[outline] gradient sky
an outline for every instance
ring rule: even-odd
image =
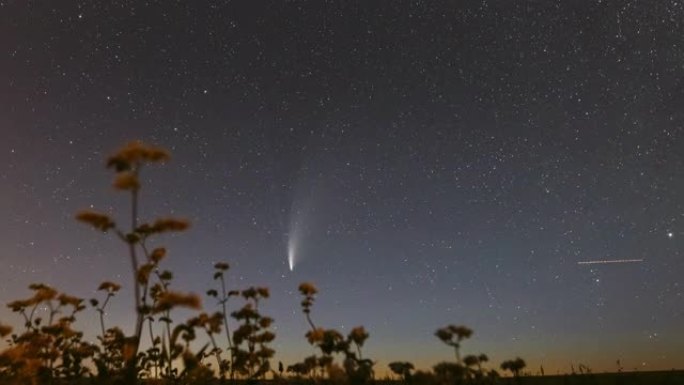
[[[425,368],[453,354],[432,335],[435,329],[450,323],[469,325],[476,334],[462,346],[464,353],[487,353],[494,363],[521,355],[534,372],[542,364],[548,374],[582,363],[596,370],[616,370],[617,358],[629,370],[682,368],[684,311],[684,6],[678,1],[204,1],[0,1],[0,303],[28,296],[27,284],[41,281],[88,299],[103,279],[129,284],[129,266],[123,244],[72,220],[76,211],[92,207],[125,220],[126,195],[112,191],[103,159],[124,143],[137,138],[170,149],[172,162],[144,170],[143,219],[168,214],[189,218],[194,226],[184,234],[158,239],[170,249],[166,267],[176,272],[175,287],[202,293],[212,286],[212,263],[229,261],[231,286],[268,285],[273,293],[263,310],[277,321],[276,359],[289,364],[313,352],[303,337],[307,327],[299,309],[298,283],[312,280],[321,290],[312,315],[319,325],[347,330],[362,323],[370,332],[365,355],[376,359],[379,371],[391,360],[409,360]],[[115,299],[109,321],[132,328],[131,293],[125,290]],[[581,260],[642,259],[632,264],[578,265]],[[90,332],[97,314],[90,310],[81,315],[81,326]],[[288,271],[288,242],[296,244],[296,269]],[[17,324],[20,319],[2,306],[0,321]],[[205,298],[205,309],[214,310],[213,301]]]

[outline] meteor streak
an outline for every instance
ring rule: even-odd
[[[643,262],[643,259],[617,259],[613,260],[602,260],[582,261],[576,263],[580,265],[600,264],[604,264],[625,263],[632,263]]]

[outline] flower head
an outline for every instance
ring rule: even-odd
[[[114,168],[116,172],[125,172],[133,169],[143,162],[151,163],[156,162],[163,162],[169,159],[169,155],[167,151],[159,147],[150,146],[145,144],[140,141],[132,141],[123,147],[108,159],[107,164],[107,168]]]
[[[200,298],[196,295],[191,293],[187,294],[171,291],[166,291],[159,294],[156,305],[153,310],[153,313],[157,313],[169,310],[175,307],[184,307],[198,310],[201,306]]]
[[[118,174],[115,178],[113,185],[115,189],[121,190],[125,190],[136,191],[140,189],[140,183],[138,178],[136,174],[130,171],[126,171]]]
[[[225,271],[229,269],[229,264],[224,262],[217,262],[216,264],[215,262],[214,268],[221,271]]]
[[[114,293],[119,291],[121,287],[120,285],[110,281],[103,281],[98,288],[99,291],[107,291],[111,293]]]
[[[369,336],[369,334],[362,325],[357,327],[353,328],[350,332],[348,336],[349,340],[350,340],[360,346],[362,346],[365,341]]]
[[[76,220],[89,224],[99,230],[105,232],[110,229],[115,227],[115,222],[107,215],[92,211],[80,211],[76,216]]]
[[[312,283],[308,282],[304,282],[299,285],[299,290],[302,295],[308,296],[312,296],[316,294],[317,293],[317,289],[316,288]]]

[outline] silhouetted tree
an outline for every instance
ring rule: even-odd
[[[477,357],[478,359],[478,363],[477,363],[480,374],[483,374],[483,371],[482,364],[488,362],[489,360],[488,356],[486,354],[482,353]]]
[[[313,332],[316,328],[310,316],[311,308],[315,299],[315,295],[317,294],[317,289],[312,283],[304,282],[299,285],[299,291],[304,297],[301,303],[303,313],[304,313],[307,321],[311,328]]]
[[[390,362],[388,365],[391,371],[396,374],[400,376],[406,383],[411,376],[411,372],[414,368],[414,365],[409,362],[396,361],[394,362]]]
[[[525,361],[521,358],[518,357],[512,360],[507,360],[501,363],[501,369],[510,371],[514,377],[519,377],[520,373],[526,366]]]
[[[462,340],[466,339],[471,337],[473,333],[472,329],[465,326],[448,325],[448,326],[439,329],[435,332],[435,336],[439,338],[443,342],[448,345],[454,348],[455,353],[456,357],[457,363],[461,364],[460,347]]]

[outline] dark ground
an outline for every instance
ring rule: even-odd
[[[684,385],[684,370],[671,370],[669,371],[633,372],[613,373],[605,373],[574,375],[563,375],[529,376],[517,378],[501,378],[498,384],[507,385]],[[266,380],[264,381],[259,381],[258,384],[279,385],[285,384],[289,385],[314,384],[315,382],[291,380]],[[376,385],[404,385],[403,381],[383,380],[378,380],[373,383]],[[97,383],[95,379],[85,379],[74,384],[90,384]],[[236,385],[248,385],[247,381],[236,380]],[[9,382],[5,382],[0,379],[0,385],[15,385],[15,383]],[[322,380],[322,385],[335,383]],[[423,385],[419,383],[408,384],[411,385]]]
[[[608,373],[572,375],[535,376],[527,377],[521,377],[517,383],[515,379],[508,378],[502,383],[513,385],[517,384],[532,385],[684,385],[684,370],[673,370],[669,371],[637,372]]]

